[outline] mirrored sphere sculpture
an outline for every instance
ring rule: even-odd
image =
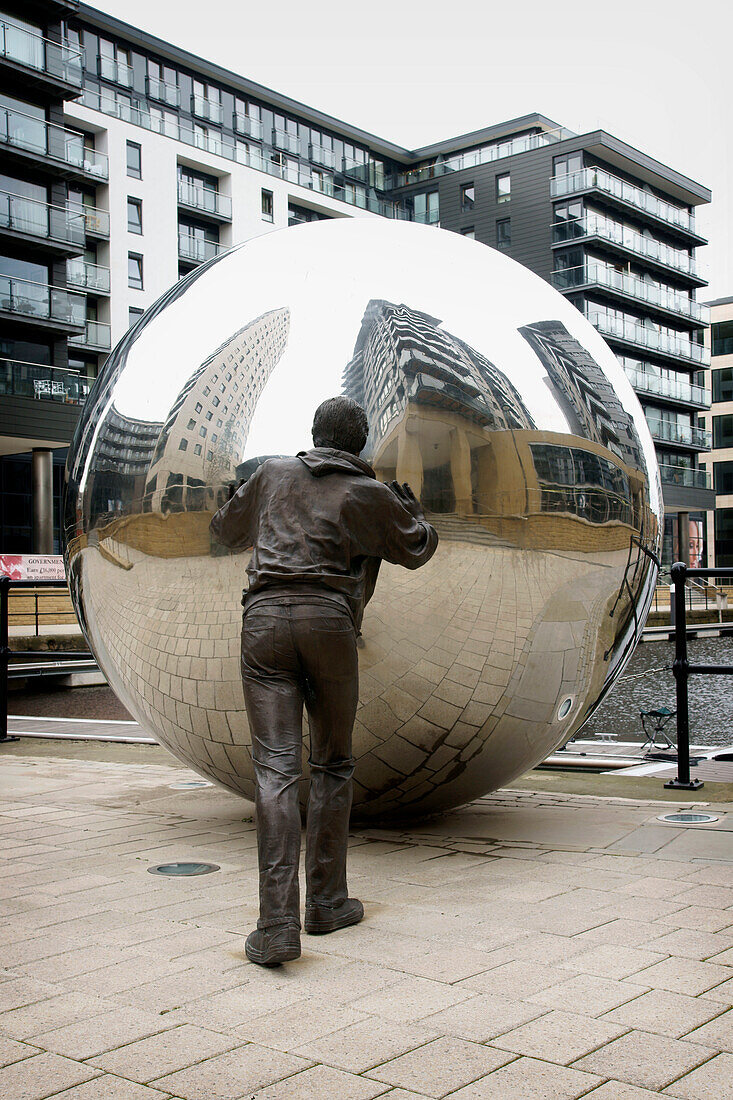
[[[240,602],[249,552],[231,553],[210,540],[208,521],[236,485],[271,455],[290,455],[309,446],[313,411],[324,398],[343,392],[365,406],[371,426],[365,457],[381,478],[410,482],[441,539],[435,557],[416,573],[383,564],[360,638],[360,703],[354,734],[356,816],[373,817],[438,810],[468,801],[513,780],[563,743],[583,724],[623,668],[640,634],[654,589],[662,495],[653,447],[641,409],[619,362],[585,317],[550,285],[501,253],[456,234],[411,223],[364,217],[303,225],[258,237],[197,269],[150,308],[112,353],[84,409],[68,461],[65,511],[67,567],[75,605],[86,636],[111,685],[134,717],[179,759],[233,791],[253,797],[248,728],[239,676]]]

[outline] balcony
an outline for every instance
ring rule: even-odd
[[[85,243],[85,222],[81,212],[68,208],[56,206],[0,190],[0,230],[6,230],[60,247],[63,252],[83,250]]]
[[[32,76],[34,81],[41,82],[46,78],[54,85],[62,85],[67,90],[74,92],[81,90],[82,84],[82,53],[64,43],[54,42],[23,28],[0,21],[0,61],[4,61]]]
[[[646,191],[603,170],[596,168],[587,168],[577,172],[563,176],[553,177],[550,181],[550,193],[553,198],[559,198],[590,191],[598,191],[612,198],[620,204],[653,218],[674,229],[683,231],[699,238],[695,231],[695,219],[688,209],[679,207],[653,195]]]
[[[232,201],[230,197],[203,186],[179,179],[178,184],[178,204],[189,209],[204,213],[223,221],[230,222],[232,218]]]
[[[711,433],[703,429],[684,423],[658,419],[645,413],[648,425],[653,438],[656,441],[699,450],[710,450],[711,444]]]
[[[80,373],[66,369],[15,360],[0,359],[0,395],[32,398],[36,400],[54,401],[62,404],[83,405],[91,387],[91,381]]]
[[[186,233],[179,232],[178,253],[179,259],[196,264],[202,263],[218,255],[225,250],[219,242],[193,236]]]
[[[82,328],[85,318],[85,299],[82,295],[69,292],[65,289],[21,279],[0,275],[0,313],[8,314],[17,319],[30,322],[39,322],[45,326],[65,329]]]
[[[311,144],[309,147],[309,158],[311,162],[320,166],[333,170],[336,164],[336,156],[333,149],[328,149],[322,146]]]
[[[293,155],[298,155],[299,151],[299,139],[297,135],[291,133],[273,129],[272,134],[272,144],[275,148]]]
[[[711,403],[711,393],[703,387],[685,381],[664,377],[649,370],[640,369],[623,363],[624,370],[635,391],[642,394],[662,397],[670,401],[703,409],[709,408]]]
[[[92,179],[96,182],[106,181],[108,177],[108,157],[85,146],[83,135],[5,107],[0,107],[0,145],[35,160],[49,161],[72,174]]]
[[[210,99],[206,97],[194,94],[192,95],[191,108],[193,114],[197,117],[214,124],[221,125],[223,118],[223,109],[220,102]]]
[[[109,239],[110,233],[110,216],[108,211],[93,207],[85,206],[80,210],[83,215],[87,234],[102,239]]]
[[[148,97],[171,106],[176,107],[180,106],[180,90],[177,84],[171,84],[153,76],[147,76],[146,81],[146,88]]]
[[[236,133],[253,139],[258,141],[262,141],[263,129],[262,124],[260,120],[248,116],[234,113],[234,129]]]
[[[639,322],[616,317],[590,309],[586,309],[587,318],[598,330],[614,339],[620,340],[638,347],[642,347],[662,355],[684,360],[701,365],[709,364],[710,352],[703,345],[697,344],[681,336],[673,336],[644,325]]]
[[[470,168],[555,143],[574,135],[563,128],[526,134],[464,152],[453,155],[434,163],[408,170],[397,175],[394,186],[399,187],[421,183],[448,173]]]
[[[121,62],[109,57],[100,56],[98,60],[98,75],[103,78],[126,88],[131,88],[133,85],[133,71],[131,66],[125,63]]]
[[[608,264],[588,260],[585,264],[574,268],[558,270],[552,273],[552,283],[558,290],[565,291],[585,286],[600,286],[623,298],[629,299],[706,327],[710,321],[710,308],[695,301],[688,296],[663,285],[646,281],[628,273],[620,271]]]
[[[682,486],[690,488],[711,489],[710,473],[706,470],[701,468],[694,469],[670,464],[659,463],[659,467],[661,480],[663,484]]]
[[[439,210],[427,211],[415,212],[413,220],[419,223],[438,226],[440,222]]]
[[[683,359],[702,365],[709,365],[709,350],[703,346],[681,336],[674,336],[645,325],[638,321],[619,318],[592,309],[586,309],[586,315],[592,324],[600,331],[616,339],[648,349],[662,355]]]
[[[106,267],[97,265],[86,261],[80,257],[67,261],[67,285],[96,295],[101,294],[106,295],[110,294],[110,269]]]
[[[95,352],[108,352],[111,347],[111,329],[109,324],[93,320],[86,320],[84,331],[81,335],[74,336],[69,338],[69,344]]]
[[[619,248],[625,252],[692,277],[698,282],[705,282],[697,277],[695,259],[688,253],[667,245],[600,214],[588,212],[585,216],[567,221],[558,222],[553,225],[553,246],[573,243],[582,238],[596,238]]]

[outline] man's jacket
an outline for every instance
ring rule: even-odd
[[[246,596],[248,603],[257,594],[318,594],[346,606],[359,628],[365,604],[372,595],[381,559],[415,570],[431,559],[439,540],[433,525],[415,518],[387,486],[377,481],[372,467],[354,455],[330,448],[315,448],[292,457],[267,459],[211,520],[212,536],[232,549],[254,548],[247,570],[249,586]]]

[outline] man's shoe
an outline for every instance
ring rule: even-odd
[[[358,899],[349,898],[337,907],[329,907],[322,905],[306,905],[304,927],[309,934],[325,934],[360,922],[364,915],[364,909],[362,904]]]
[[[252,962],[265,967],[274,967],[282,963],[295,960],[301,956],[300,932],[298,927],[291,925],[282,925],[267,929],[257,929],[248,935],[245,945],[245,951],[248,959]]]

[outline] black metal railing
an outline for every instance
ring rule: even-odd
[[[680,561],[672,566],[671,575],[674,586],[675,638],[675,658],[672,668],[676,683],[677,747],[678,776],[663,785],[668,789],[698,790],[703,786],[702,780],[690,778],[688,683],[690,675],[733,675],[733,665],[690,664],[688,660],[686,613],[687,609],[686,588],[688,579],[715,577],[733,579],[733,569],[690,569]]]

